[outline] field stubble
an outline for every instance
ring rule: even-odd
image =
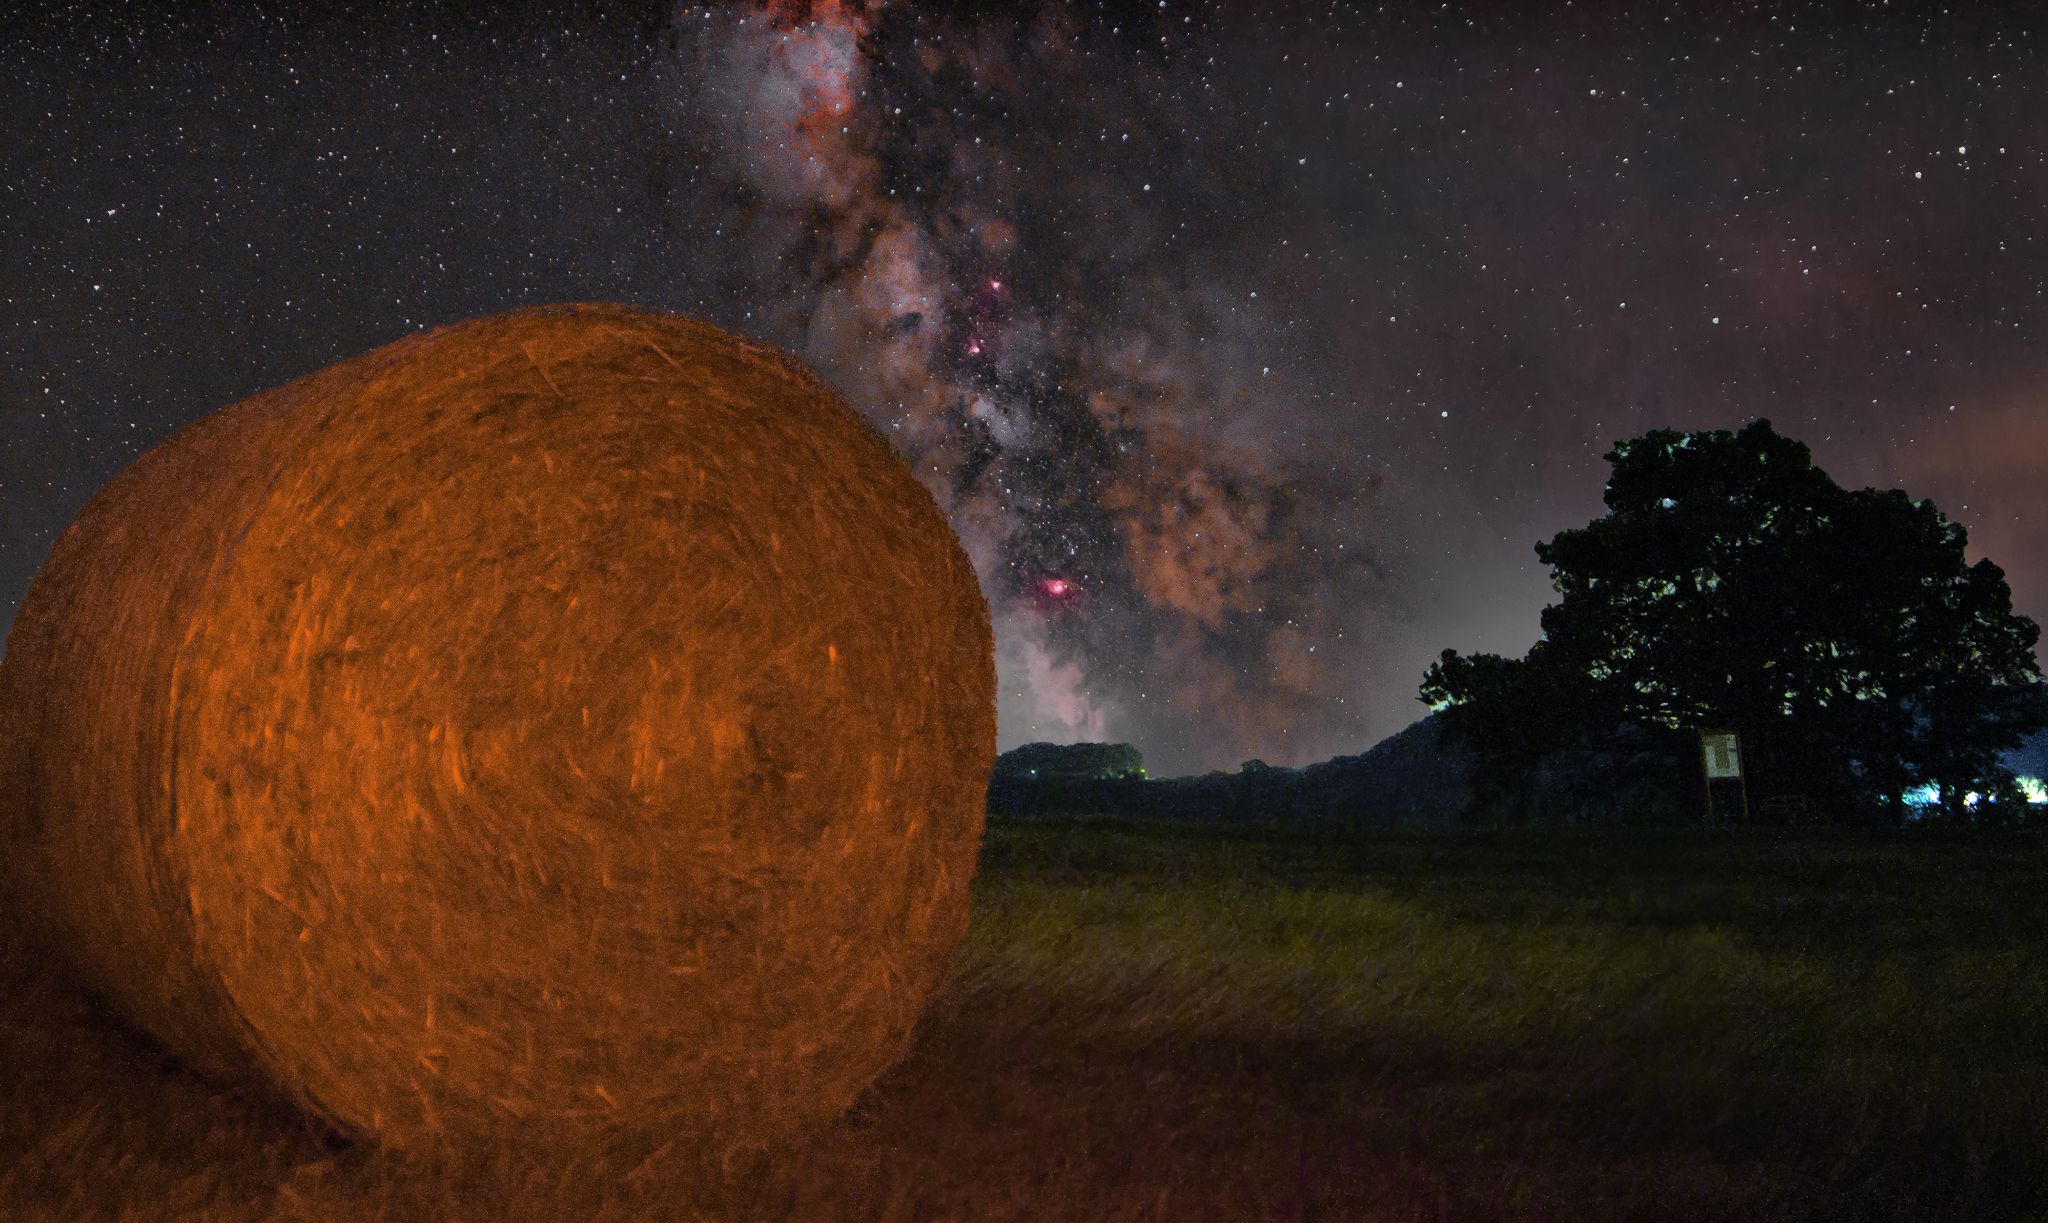
[[[7,957],[0,1025],[0,1217],[31,1219],[538,1219],[1067,1220],[1710,1218],[2042,1218],[2048,1159],[2048,905],[2048,841],[2021,835],[1950,837],[1537,831],[1332,838],[1273,830],[1085,821],[991,824],[970,929],[951,984],[926,1013],[915,1050],[836,1125],[731,1168],[544,1166],[514,1152],[469,1168],[429,1167],[331,1145],[204,1085],[59,988],[17,952]]]

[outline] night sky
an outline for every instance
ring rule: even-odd
[[[1846,486],[1898,486],[1936,501],[2010,577],[2018,611],[2048,621],[2048,49],[2019,4],[1986,16],[1767,5],[1733,18],[1659,5],[1054,5],[618,7],[569,19],[512,8],[489,18],[400,6],[231,7],[180,21],[58,9],[0,22],[0,624],[6,624],[58,531],[134,456],[210,410],[420,329],[538,302],[615,300],[695,315],[803,355],[892,438],[959,530],[992,603],[1002,684],[1001,744],[1082,738],[1135,741],[1156,775],[1355,753],[1420,716],[1419,676],[1441,648],[1522,652],[1552,591],[1531,545],[1597,514],[1610,444],[1655,427],[1726,428],[1766,415]]]

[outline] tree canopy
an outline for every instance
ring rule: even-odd
[[[1033,741],[999,755],[994,765],[993,775],[1000,778],[1112,778],[1145,775],[1142,753],[1132,744],[1079,743],[1063,744]]]
[[[1424,678],[1421,698],[1443,712],[1446,737],[1475,749],[1489,784],[1508,788],[1548,756],[1597,746],[1622,734],[1659,736],[1678,754],[1701,727],[1738,730],[1753,792],[1825,797],[1858,809],[1898,808],[1908,788],[1936,786],[1943,809],[1960,815],[1968,792],[2016,802],[1998,756],[2044,724],[2037,624],[2013,612],[2004,573],[1989,560],[1967,561],[1965,529],[1900,490],[1844,490],[1814,463],[1807,447],[1759,420],[1737,432],[1658,430],[1614,447],[1603,515],[1535,547],[1562,598],[1541,613],[1542,636],[1523,659],[1445,652]]]

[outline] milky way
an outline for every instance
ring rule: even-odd
[[[135,452],[214,407],[415,329],[541,300],[611,299],[690,313],[802,353],[883,429],[946,511],[972,557],[997,620],[1003,746],[1038,738],[1131,740],[1160,774],[1354,752],[1416,717],[1419,673],[1440,648],[1521,651],[1550,592],[1530,545],[1597,512],[1605,449],[1650,427],[1726,427],[1768,415],[1845,484],[1899,485],[1938,501],[2010,575],[2021,612],[2048,615],[2042,332],[2048,328],[2048,79],[2038,38],[2017,21],[1784,10],[1736,19],[1523,6],[1368,14],[1300,6],[910,4],[651,6],[639,17],[378,20],[334,6],[172,22],[74,15],[0,26],[0,98],[20,121],[0,139],[1,240],[21,257],[0,306],[0,596],[9,612],[57,529]]]
[[[997,616],[1005,738],[1133,738],[1182,747],[1154,754],[1183,765],[1289,749],[1281,728],[1363,733],[1341,698],[1361,685],[1362,612],[1376,596],[1368,474],[1321,464],[1293,423],[1313,414],[1299,370],[1275,380],[1270,362],[1292,365],[1287,320],[1259,302],[1260,268],[1233,268],[1256,223],[1199,196],[1228,190],[1231,108],[1203,95],[1197,76],[1167,56],[1088,42],[1060,9],[1021,19],[935,20],[928,12],[823,4],[804,10],[688,9],[677,20],[672,90],[689,128],[707,133],[732,201],[728,222],[764,260],[745,279],[774,286],[765,323],[876,415],[961,531]],[[1228,151],[1211,155],[1196,130]]]

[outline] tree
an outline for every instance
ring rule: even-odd
[[[1968,563],[1964,528],[1898,490],[1844,490],[1815,465],[1807,448],[1758,420],[1737,433],[1657,431],[1615,446],[1602,516],[1536,547],[1562,599],[1542,612],[1542,637],[1524,659],[1445,652],[1424,678],[1421,698],[1443,711],[1445,735],[1479,754],[1483,779],[1504,788],[1556,753],[1594,747],[1624,732],[1657,735],[1677,754],[1703,726],[1741,731],[1752,792],[1835,795],[1898,812],[1906,788],[1933,784],[1947,813],[1963,814],[1965,795],[2011,788],[1997,757],[2044,724],[2036,624],[2013,613],[2004,573],[1987,559]]]
[[[1140,750],[1131,744],[1078,743],[1068,744],[1036,742],[1022,745],[1000,755],[995,762],[993,776],[1005,778],[1093,778],[1144,777],[1145,770]]]

